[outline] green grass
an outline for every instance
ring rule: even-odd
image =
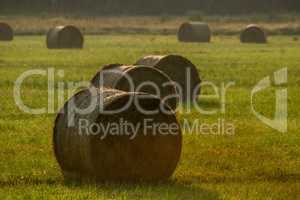
[[[300,106],[300,42],[293,41],[291,37],[271,37],[268,45],[250,45],[240,44],[237,37],[215,37],[211,44],[188,44],[178,43],[175,36],[135,35],[87,36],[84,50],[46,50],[44,37],[32,36],[16,37],[12,43],[0,43],[0,187],[0,199],[143,199],[285,199],[300,199],[300,141],[299,128],[300,118],[299,114]],[[56,77],[56,81],[74,81],[89,80],[102,65],[112,63],[133,63],[139,58],[148,54],[168,54],[171,53],[182,54],[197,65],[203,79],[219,84],[234,81],[235,85],[228,90],[226,102],[226,112],[210,116],[197,113],[194,109],[192,113],[179,113],[178,117],[182,124],[185,118],[191,122],[196,119],[209,123],[215,123],[220,118],[224,118],[227,122],[234,123],[237,132],[232,136],[191,134],[187,132],[184,136],[183,153],[175,174],[169,182],[153,184],[124,184],[110,183],[98,185],[93,184],[87,185],[64,181],[52,149],[52,130],[55,114],[33,116],[21,112],[15,104],[13,96],[14,82],[22,72],[31,69],[46,69],[50,67],[65,70],[65,78]],[[288,67],[288,115],[288,133],[283,134],[266,126],[252,115],[250,104],[250,92],[257,82],[284,67]],[[38,107],[47,105],[47,84],[46,77],[35,77],[25,81],[22,90],[22,96],[26,105]],[[274,105],[274,88],[256,97],[256,108],[269,117],[273,116]],[[201,98],[200,105],[206,109],[219,108],[219,99]],[[203,93],[209,93],[209,89],[205,88]]]

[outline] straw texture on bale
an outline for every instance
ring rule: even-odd
[[[163,72],[151,67],[139,66],[128,66],[117,64],[113,64],[105,66],[95,75],[91,81],[92,85],[98,88],[101,87],[107,87],[129,92],[142,92],[158,96],[166,104],[173,110],[176,110],[179,99],[175,86],[171,79]]]
[[[211,38],[211,30],[208,24],[200,22],[186,22],[181,25],[178,31],[178,40],[182,42],[210,42]]]
[[[74,26],[58,26],[49,30],[47,34],[47,47],[50,49],[60,49],[67,48],[65,49],[71,48],[69,49],[75,48],[79,48],[77,49],[83,48],[84,40],[84,38],[82,34],[79,29]]]
[[[4,23],[0,23],[0,41],[12,41],[14,36],[13,30],[8,24]]]
[[[187,58],[177,55],[157,56],[147,56],[137,61],[136,65],[143,65],[153,67],[162,71],[169,76],[171,80],[175,82],[177,89],[178,94],[179,92],[180,100],[183,102],[192,101],[196,99],[200,93],[200,85],[201,81],[200,76],[195,65],[190,61]]]
[[[252,24],[250,25],[249,25],[241,32],[240,39],[242,43],[267,43],[267,37],[266,33],[262,28],[257,25],[253,24]]]
[[[165,114],[161,112],[154,114],[144,114],[138,110],[134,103],[130,103],[129,99],[133,98],[139,102],[139,105],[148,110],[156,110],[161,102],[158,98],[147,94],[137,93],[130,93],[109,89],[102,88],[98,89],[84,90],[78,93],[67,102],[57,116],[55,123],[53,140],[55,153],[58,162],[66,179],[106,181],[152,181],[168,179],[174,171],[180,158],[182,139],[181,131],[176,118],[174,114]],[[141,125],[137,130],[136,134],[121,128],[117,132],[113,131],[108,133],[106,137],[100,138],[105,135],[103,129],[95,129],[95,127],[88,129],[83,129],[79,126],[83,119],[87,125],[100,125],[104,127],[108,127],[112,124],[117,124],[122,126],[122,120],[137,127]],[[154,130],[154,126],[144,127],[144,119],[149,119],[154,124],[177,124],[179,128],[172,132],[162,133]],[[85,114],[80,114],[73,108],[84,109],[90,106],[92,101],[92,112]],[[121,109],[125,104],[129,106],[116,113],[108,113]],[[135,138],[130,138],[135,134]]]

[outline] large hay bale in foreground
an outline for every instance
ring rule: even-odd
[[[263,28],[259,27],[258,25],[252,24],[250,25],[249,25],[241,32],[240,39],[242,43],[267,43],[267,37],[266,33]]]
[[[1,23],[0,21],[0,41],[11,41],[13,40],[14,34],[12,29],[8,24],[4,23]]]
[[[91,82],[93,86],[98,87],[107,87],[129,92],[142,92],[158,96],[160,99],[174,110],[176,109],[178,104],[179,98],[176,88],[173,82],[166,74],[159,70],[151,67],[139,66],[128,66],[117,64],[112,64],[104,67],[94,76]]]
[[[211,31],[209,25],[205,23],[199,22],[186,22],[181,25],[178,32],[178,40],[182,42],[210,42],[211,38]]]
[[[162,71],[170,77],[175,83],[180,97],[180,101],[184,102],[196,100],[200,92],[200,87],[201,81],[200,76],[195,65],[190,61],[186,58],[178,55],[168,55],[166,56],[147,56],[137,61],[136,65],[143,65],[153,67]]]
[[[84,40],[84,38],[80,30],[74,26],[57,26],[57,27],[50,29],[47,34],[47,46],[49,49],[76,48],[83,48]]]
[[[58,162],[66,179],[106,181],[153,181],[167,179],[173,174],[179,160],[181,152],[182,137],[180,128],[174,114],[165,114],[159,111],[154,114],[142,114],[134,102],[138,101],[139,106],[148,111],[152,111],[157,109],[161,102],[158,98],[150,95],[138,93],[128,93],[115,90],[102,88],[98,89],[94,89],[88,90],[84,90],[78,93],[67,102],[57,116],[55,123],[53,140],[55,153]],[[164,125],[172,125],[175,130],[166,129],[162,132],[153,126],[155,125]],[[80,112],[77,109],[85,109],[90,106],[93,108],[86,113]],[[133,125],[134,131],[130,128],[122,128],[126,124]],[[147,119],[148,123],[145,128],[145,119]],[[179,128],[174,128],[175,124]]]

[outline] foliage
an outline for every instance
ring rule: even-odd
[[[300,0],[224,0],[220,1],[214,0],[153,0],[149,1],[143,0],[43,0],[45,1],[37,0],[0,0],[0,11],[17,13],[44,12],[60,12],[64,13],[66,12],[73,13],[75,12],[86,13],[90,15],[116,15],[125,14],[129,15],[136,14],[145,14],[150,15],[167,13],[168,14],[183,14],[191,10],[199,10],[211,14],[231,14],[235,13],[238,14],[276,12],[274,13],[285,11],[300,11]]]

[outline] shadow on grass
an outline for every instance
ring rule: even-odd
[[[57,177],[52,179],[51,178],[45,179],[41,178],[23,177],[15,177],[4,180],[0,180],[0,188],[17,187],[21,186],[30,187],[34,190],[34,186],[44,187],[42,186],[51,187],[66,187],[69,189],[76,191],[92,191],[100,195],[100,194],[109,197],[116,196],[114,197],[124,196],[124,195],[130,199],[139,199],[143,198],[160,199],[167,199],[171,198],[178,199],[197,199],[214,200],[218,200],[219,196],[217,192],[205,189],[189,184],[180,183],[177,181],[172,180],[163,182],[156,183],[134,182],[107,182],[103,183],[89,182],[63,181],[63,179]]]
[[[43,185],[47,185],[52,186],[60,184],[64,183],[63,182],[53,178],[52,180],[51,178],[45,179],[41,179],[29,177],[17,176],[16,177],[6,178],[3,180],[0,179],[0,188],[3,187],[9,187],[24,186],[28,186]]]
[[[218,193],[215,191],[204,189],[191,184],[186,184],[180,183],[176,181],[171,180],[157,183],[133,182],[126,182],[118,183],[114,182],[100,183],[83,183],[66,181],[65,183],[67,187],[76,189],[81,188],[86,186],[91,187],[95,187],[102,192],[109,196],[113,195],[117,196],[121,196],[125,194],[130,199],[139,199],[143,198],[160,199],[166,199],[170,198],[179,199],[195,199],[216,200],[220,199]]]

